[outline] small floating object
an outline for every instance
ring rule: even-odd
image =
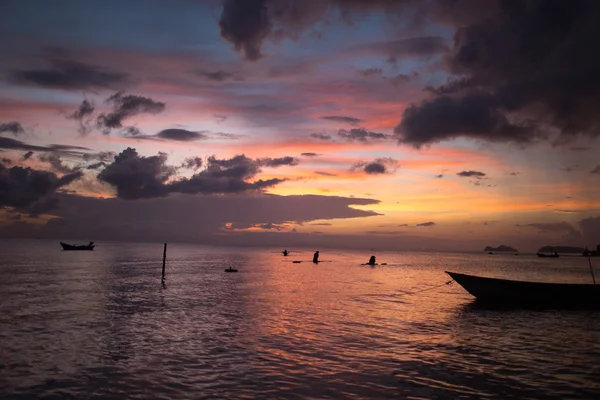
[[[291,262],[295,263],[300,263],[303,261],[298,261],[297,262],[296,260]]]
[[[381,263],[381,265],[387,265],[387,263]]]
[[[238,270],[233,268],[228,268],[223,271],[227,272],[238,272]]]

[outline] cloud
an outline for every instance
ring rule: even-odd
[[[142,198],[166,196],[169,192],[168,188],[166,184],[167,180],[176,174],[176,168],[166,165],[167,157],[166,153],[160,153],[156,156],[148,156],[150,157],[139,156],[136,150],[132,148],[127,148],[114,157],[114,162],[106,166],[98,175],[98,180],[105,182],[115,187],[119,198],[131,200]]]
[[[236,50],[243,51],[246,59],[251,60],[259,59],[262,55],[261,50],[262,41],[270,34],[271,24],[267,11],[267,0],[225,0],[219,24],[220,30],[222,37],[233,44]]]
[[[292,166],[298,165],[299,160],[293,157],[287,156],[286,157],[276,158],[263,158],[258,161],[261,166],[270,167],[275,167],[287,165]]]
[[[201,168],[203,164],[203,162],[202,158],[198,157],[187,157],[182,164],[182,167],[188,169],[192,169],[195,171]]]
[[[348,130],[342,129],[338,131],[338,136],[344,139],[349,140],[356,140],[364,142],[371,140],[384,140],[390,138],[386,134],[368,131],[363,128],[355,128]]]
[[[444,175],[443,174],[439,174],[435,176],[435,178],[440,179],[444,177]]]
[[[409,144],[417,148],[430,144],[459,137],[466,137],[496,142],[512,141],[522,143],[527,143],[544,135],[528,122],[517,124],[509,122],[507,116],[497,110],[495,97],[489,93],[479,92],[473,92],[460,97],[441,96],[423,102],[418,106],[413,104],[406,108],[403,114],[401,123],[396,127],[394,132],[401,144]]]
[[[366,69],[357,69],[357,72],[360,76],[367,77],[381,76],[381,75],[383,71],[381,68],[368,68]]]
[[[315,171],[314,173],[319,175],[326,176],[335,177],[333,176],[338,176],[337,174],[323,171]]]
[[[519,227],[534,228],[538,230],[539,233],[560,233],[567,234],[573,238],[577,238],[581,236],[581,233],[577,230],[570,224],[564,221],[562,222],[550,222],[523,224],[517,224],[514,226]]]
[[[38,156],[39,160],[43,162],[49,163],[54,171],[63,174],[68,174],[72,173],[76,171],[76,169],[70,167],[64,164],[62,160],[59,155],[52,153],[45,153]]]
[[[51,67],[43,69],[36,69],[16,71],[11,72],[13,81],[20,84],[33,85],[50,88],[56,88],[68,90],[91,90],[96,89],[119,88],[129,84],[129,77],[127,74],[103,71],[98,68],[82,62],[70,60],[51,60]]]
[[[313,133],[309,135],[311,136],[310,137],[315,139],[327,141],[332,140],[332,136],[326,134],[318,133]]]
[[[301,156],[310,157],[316,157],[320,155],[318,153],[310,152],[304,152],[306,153],[301,153]]]
[[[53,152],[55,151],[59,152],[61,151],[68,152],[73,150],[77,151],[84,150],[90,150],[87,148],[79,146],[63,145],[53,144],[45,146],[32,145],[15,139],[4,137],[0,137],[0,149],[31,151]]]
[[[398,74],[394,76],[389,78],[384,78],[395,87],[399,87],[409,82],[411,79],[408,75],[404,74]]]
[[[427,227],[434,226],[437,224],[434,222],[431,221],[427,222],[416,224],[417,227]]]
[[[375,175],[395,172],[398,166],[397,161],[391,158],[378,158],[371,162],[366,162],[362,161],[354,163],[350,170],[352,171],[359,169],[367,174],[371,175]]]
[[[394,58],[403,57],[415,57],[430,56],[448,51],[446,40],[444,38],[435,36],[417,37],[393,41],[367,43],[354,46],[347,50],[347,52],[356,53],[364,53],[379,54],[385,56]]]
[[[72,119],[78,121],[79,125],[78,131],[81,135],[85,135],[91,132],[93,128],[92,123],[92,116],[95,110],[95,107],[92,101],[84,99],[76,110],[71,114],[67,116],[68,119]]]
[[[595,174],[600,174],[600,165],[597,166],[593,169],[590,171],[590,173]]]
[[[525,2],[502,2],[500,8],[486,19],[472,20],[465,24],[459,24],[454,36],[454,47],[445,59],[446,70],[452,75],[448,82],[431,90],[432,97],[406,108],[396,131],[400,142],[418,147],[458,137],[463,137],[500,142],[528,143],[548,137],[546,132],[557,131],[556,144],[568,143],[580,136],[597,137],[600,131],[600,114],[596,112],[600,99],[600,59],[592,49],[596,38],[600,36],[600,26],[595,22],[600,16],[600,3],[592,1],[562,2],[543,1]]]
[[[232,196],[214,195],[197,196],[176,195],[133,202],[116,198],[105,199],[63,194],[58,195],[60,202],[52,214],[58,217],[43,225],[13,225],[6,229],[0,229],[0,236],[11,236],[26,235],[32,237],[88,237],[97,240],[144,240],[195,241],[214,244],[264,244],[266,240],[274,245],[290,245],[289,236],[279,238],[268,236],[269,232],[225,232],[221,229],[227,222],[236,227],[251,227],[269,223],[280,226],[289,225],[290,221],[305,222],[337,219],[362,218],[379,215],[375,212],[352,207],[356,205],[363,207],[378,203],[378,200],[331,196],[299,195],[284,196],[249,193]],[[277,235],[290,233],[270,229],[272,233]],[[302,242],[294,241],[298,246]],[[336,243],[345,243],[340,240]]]
[[[582,235],[585,241],[594,248],[596,246],[600,243],[600,216],[594,217],[585,218],[579,221],[579,225],[581,229]]]
[[[271,158],[255,160],[249,158],[244,155],[238,155],[229,159],[219,159],[214,156],[209,157],[206,162],[205,169],[188,178],[176,178],[177,168],[166,164],[168,156],[164,153],[160,153],[156,156],[140,156],[135,149],[127,148],[115,157],[113,163],[106,166],[98,175],[98,179],[115,187],[119,198],[123,199],[132,200],[143,198],[164,197],[171,193],[202,194],[227,193],[240,193],[248,191],[260,191],[278,184],[285,180],[277,178],[247,182],[261,172],[260,167],[265,166],[276,167],[282,165],[295,165],[293,157]]]
[[[462,171],[455,174],[461,177],[473,177],[479,179],[480,179],[486,176],[486,174],[482,172],[470,170],[468,171]]]
[[[225,70],[219,70],[215,71],[195,71],[196,74],[205,78],[209,80],[217,82],[221,82],[232,79],[234,75],[232,73],[224,71]]]
[[[155,135],[155,137],[163,139],[179,141],[191,141],[205,139],[208,137],[203,133],[197,132],[181,129],[171,128],[173,129],[166,129],[159,132]]]
[[[24,161],[27,160],[33,156],[34,154],[34,152],[33,151],[29,151],[25,153],[24,153],[22,157],[23,162]]]
[[[46,211],[57,205],[56,200],[49,200],[59,189],[82,177],[83,174],[80,171],[67,174],[60,177],[51,172],[37,170],[27,167],[15,166],[9,169],[0,163],[0,207],[11,207],[19,211],[24,211],[36,214]]]
[[[25,131],[20,123],[15,121],[11,121],[13,122],[1,123],[0,124],[0,134],[3,133],[7,133],[5,132],[11,133],[15,136],[19,136],[21,134],[25,133]]]
[[[285,226],[277,224],[269,223],[265,223],[263,224],[259,224],[254,226],[260,229],[267,230],[273,230],[280,231],[285,228]]]
[[[136,95],[126,94],[121,91],[110,96],[105,102],[112,105],[112,111],[108,113],[102,113],[97,118],[97,126],[102,129],[105,134],[109,134],[111,129],[122,128],[123,121],[139,114],[156,114],[162,112],[165,108],[165,103],[152,100],[151,98]]]
[[[359,124],[363,120],[354,117],[344,116],[322,116],[321,119],[331,121],[337,122],[344,123],[355,126]]]
[[[335,18],[340,18],[347,23],[364,18],[367,13],[374,11],[383,11],[385,15],[396,16],[407,6],[415,2],[395,0],[376,0],[372,1],[336,0],[310,1],[299,2],[292,0],[225,0],[219,22],[221,36],[233,45],[236,50],[242,52],[246,60],[257,60],[263,56],[262,51],[263,42],[268,39],[276,41],[286,38],[294,40],[322,20],[330,21]],[[348,50],[352,52],[369,50],[370,52],[407,56],[414,55],[429,55],[439,50],[438,38],[415,38],[389,43],[371,43]]]

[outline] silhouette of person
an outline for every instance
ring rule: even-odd
[[[371,256],[368,262],[368,264],[372,266],[376,264],[376,258],[375,256]]]
[[[319,251],[316,251],[314,254],[313,259],[313,263],[318,263],[319,261],[318,262],[319,255]]]
[[[282,252],[284,256],[288,256],[289,252],[288,253],[287,249],[286,249]]]

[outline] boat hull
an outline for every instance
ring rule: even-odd
[[[600,285],[590,284],[578,284],[531,282],[482,277],[446,271],[453,279],[480,302],[499,304],[528,305],[569,306],[596,307],[600,306]]]
[[[93,251],[94,247],[94,245],[72,245],[61,242],[60,241],[61,247],[62,245],[63,250],[68,251]]]

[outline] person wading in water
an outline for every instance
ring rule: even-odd
[[[313,263],[317,263],[319,262],[318,257],[319,259],[319,251],[316,251],[314,254],[313,259]]]

